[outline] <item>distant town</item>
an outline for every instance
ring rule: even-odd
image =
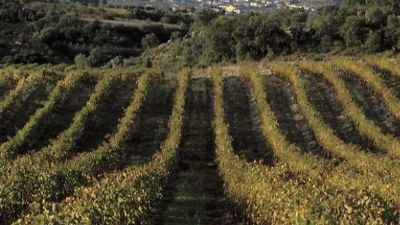
[[[196,7],[207,6],[219,11],[223,10],[226,14],[235,14],[258,11],[262,12],[266,12],[281,8],[292,8],[303,9],[309,11],[313,11],[317,8],[324,5],[333,5],[340,4],[340,0],[107,0],[107,4],[117,6],[142,5],[159,5],[168,6],[173,9],[180,9],[190,7]]]

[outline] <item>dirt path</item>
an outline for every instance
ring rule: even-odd
[[[122,148],[121,152],[123,152],[125,156],[123,162],[119,163],[122,165],[129,165],[147,162],[154,155],[156,151],[160,149],[162,142],[166,138],[168,131],[168,123],[172,110],[174,100],[175,86],[175,82],[171,80],[163,80],[161,83],[150,88],[140,111],[137,116],[135,128],[131,135],[131,137]]]
[[[286,137],[288,141],[293,143],[300,147],[301,150],[305,152],[310,152],[325,158],[331,158],[332,156],[320,145],[316,139],[313,131],[302,113],[297,101],[292,87],[288,81],[281,77],[275,76],[265,76],[264,79],[265,90],[267,94],[267,100],[273,110],[278,122],[278,125],[281,131]]]
[[[217,165],[215,161],[215,152],[213,128],[212,89],[211,80],[204,78],[198,78],[190,81],[185,112],[185,118],[178,167],[169,184],[166,198],[157,214],[155,224],[162,225],[175,225],[179,224],[186,225],[213,225],[234,224],[228,208],[228,204],[223,192],[223,183],[217,172]]]
[[[347,143],[350,143],[358,145],[364,150],[375,152],[381,151],[375,145],[374,147],[372,140],[362,136],[351,119],[346,116],[343,108],[341,104],[338,100],[335,92],[332,86],[325,80],[321,77],[308,74],[305,73],[301,75],[305,84],[305,89],[307,93],[309,100],[314,107],[320,114],[325,123],[326,123],[334,130],[336,135]]]
[[[266,163],[272,162],[273,154],[269,145],[267,146],[265,138],[263,137],[260,125],[260,120],[255,107],[252,107],[249,87],[244,80],[239,77],[228,77],[224,79],[224,96],[226,121],[228,122],[230,134],[232,138],[232,144],[234,149],[238,155],[245,157],[247,161],[262,160]]]
[[[353,75],[346,74],[341,72],[340,76],[345,82],[347,88],[352,95],[355,102],[359,104],[363,109],[367,118],[375,122],[375,124],[381,128],[384,133],[389,134],[395,135],[396,137],[400,137],[400,120],[396,119],[389,111],[382,98],[376,95],[364,82],[357,78]]]
[[[397,98],[400,98],[400,79],[394,75],[390,72],[386,70],[375,67],[372,67],[378,76],[380,76],[389,89],[390,92],[394,94]]]

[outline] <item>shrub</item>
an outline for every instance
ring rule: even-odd
[[[80,53],[81,54],[76,55],[74,59],[75,64],[78,66],[85,67],[83,66],[88,66],[88,56],[87,58],[84,54]]]

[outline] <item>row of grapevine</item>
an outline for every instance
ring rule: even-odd
[[[331,152],[338,157],[347,160],[341,164],[349,168],[345,173],[352,177],[351,165],[355,167],[364,175],[359,174],[355,179],[362,181],[369,186],[370,190],[378,193],[384,197],[389,201],[395,200],[399,197],[397,191],[388,191],[382,192],[380,187],[385,186],[389,189],[395,190],[398,185],[399,172],[398,169],[398,162],[392,160],[388,157],[380,156],[376,154],[365,152],[359,148],[345,143],[335,135],[331,128],[324,123],[316,111],[308,101],[304,88],[299,75],[293,67],[288,66],[285,64],[273,64],[269,67],[277,74],[285,76],[290,82],[294,88],[299,105],[307,120],[311,126],[319,142],[323,145],[326,150]],[[379,178],[384,174],[386,180],[381,179]],[[348,161],[350,165],[346,165]]]
[[[373,70],[369,68],[363,63],[350,60],[343,58],[336,58],[331,61],[333,65],[344,71],[349,72],[368,84],[368,85],[378,96],[382,97],[390,112],[398,119],[400,119],[400,103],[399,99],[394,96],[391,92],[387,90],[386,86],[382,80],[379,76],[375,74]]]
[[[282,190],[286,192],[274,193],[277,197],[271,198],[265,195],[271,190],[273,190],[281,183],[279,179],[279,173],[276,174],[278,179],[271,183],[273,177],[269,176],[269,168],[265,167],[257,162],[251,163],[247,163],[235,154],[231,142],[228,125],[225,121],[225,115],[223,95],[223,80],[221,68],[212,68],[210,74],[213,80],[214,90],[214,98],[215,138],[218,166],[221,175],[224,181],[227,194],[239,209],[243,209],[247,212],[246,219],[251,220],[252,223],[257,224],[277,223],[279,221],[283,222],[289,215],[284,213],[280,215],[274,215],[273,209],[278,210],[281,208],[278,202],[274,201],[276,198],[286,196],[295,185],[291,184],[285,189],[276,189],[277,191]],[[303,215],[299,215],[299,218],[291,218],[292,221],[298,221]],[[285,168],[282,168],[282,174],[285,174]],[[259,179],[261,177],[264,179]]]
[[[15,113],[16,111],[27,98],[38,88],[42,85],[44,85],[48,82],[52,82],[61,78],[63,76],[51,71],[41,70],[32,73],[31,75],[25,78],[20,79],[15,89],[12,90],[0,103],[0,118],[3,120],[8,117],[9,117],[12,112]]]
[[[94,69],[90,71],[73,67],[60,66],[60,72],[47,65],[22,68],[6,67],[0,68],[0,72],[12,71],[10,80],[5,79],[5,86],[16,85],[0,102],[16,92],[8,108],[18,107],[27,97],[20,97],[21,87],[32,85],[32,93],[47,82],[57,83],[48,96],[47,101],[34,112],[29,111],[29,121],[10,139],[0,146],[0,224],[151,224],[155,222],[153,216],[162,209],[166,191],[172,189],[169,180],[177,178],[171,174],[182,165],[190,162],[181,159],[186,156],[186,147],[180,153],[183,120],[186,101],[191,101],[186,94],[191,71],[185,68],[178,76],[175,97],[171,115],[164,111],[159,115],[170,115],[168,133],[162,145],[152,143],[155,149],[142,156],[135,148],[143,149],[150,143],[136,138],[139,130],[147,130],[144,122],[158,117],[147,116],[148,109],[143,107],[154,108],[153,94],[158,93],[160,80],[165,81],[158,70],[134,71],[143,74],[138,79],[126,68],[107,74],[108,69]],[[400,199],[399,140],[381,130],[355,102],[344,82],[335,72],[335,68],[351,71],[340,66],[337,59],[328,64],[302,60],[297,67],[284,63],[272,63],[268,65],[272,75],[263,76],[255,64],[245,63],[240,66],[241,84],[235,91],[243,91],[255,104],[245,109],[257,120],[246,124],[251,129],[256,129],[261,138],[274,155],[272,161],[262,161],[261,154],[248,153],[259,161],[250,162],[238,155],[241,151],[231,137],[243,124],[234,122],[225,112],[228,78],[224,79],[222,68],[215,67],[210,70],[214,91],[214,128],[218,170],[223,181],[226,194],[240,216],[252,224],[400,224]],[[305,92],[309,76],[320,77],[333,87],[332,95],[343,108],[342,114],[354,123],[357,130],[382,152],[369,152],[361,147],[342,140],[326,122],[318,107],[311,104],[314,93]],[[55,132],[49,145],[29,152],[21,152],[23,142],[30,142],[29,137],[51,116],[57,104],[66,100],[71,91],[85,77],[95,78],[97,85],[70,115],[71,122]],[[102,127],[93,122],[102,117],[101,111],[123,83],[134,81],[136,85],[129,100],[123,96],[125,103],[117,102],[115,106],[124,105],[113,118],[120,118],[110,123],[108,118],[104,123],[110,124],[110,128],[96,137],[96,141],[89,140],[95,147],[80,147],[87,136],[93,134],[91,127]],[[300,130],[308,129],[314,139],[328,154],[318,154],[292,142],[291,133],[287,134],[286,118],[294,118],[299,115],[303,121],[293,120]],[[283,120],[278,115],[282,109],[274,106],[281,101],[274,101],[274,92],[283,90],[284,102],[288,98],[290,110],[295,102],[296,115],[289,113]],[[367,86],[387,87],[371,69],[362,81]],[[394,73],[396,68],[387,69],[388,62],[380,61],[378,66],[367,61],[369,64]],[[43,77],[43,82],[27,80],[34,76]],[[193,115],[204,120],[198,113],[203,108],[195,109]],[[228,110],[240,110],[230,102]],[[386,104],[391,97],[384,98],[373,89],[375,94],[383,98]],[[249,149],[255,146],[243,139]],[[186,137],[183,143],[188,141],[197,144],[191,139]],[[164,216],[171,217],[169,209]],[[127,93],[124,85],[123,91],[118,93]],[[107,113],[114,111],[104,108]],[[145,142],[142,146],[136,141]]]
[[[9,66],[1,69],[0,70],[0,88],[2,89],[1,94],[2,94],[1,98],[5,95],[6,95],[8,91],[12,90],[22,76],[20,70],[19,70],[14,67]]]
[[[24,157],[25,160],[21,160],[18,164],[13,166],[8,173],[5,173],[6,180],[0,190],[5,196],[3,201],[0,206],[0,218],[4,218],[4,221],[13,221],[19,215],[28,208],[32,211],[36,212],[40,212],[46,209],[48,205],[43,203],[49,203],[60,200],[74,192],[75,187],[87,184],[93,180],[83,168],[69,168],[68,165],[73,161],[79,160],[82,157],[78,156],[63,163],[58,163],[58,155],[50,155],[58,152],[51,149],[49,150],[44,149],[42,155],[38,152],[38,157]],[[133,125],[135,115],[133,114],[140,106],[145,95],[145,91],[152,80],[153,73],[147,73],[139,78],[137,90],[133,98],[130,106],[126,109],[125,116],[121,121],[119,135],[115,135],[114,140],[121,140],[121,135],[127,135],[123,132],[129,132],[129,130],[123,130]],[[103,98],[106,93],[111,91],[112,85],[116,80],[119,75],[110,75],[99,82],[92,97],[86,105],[87,106],[85,114],[81,114],[85,109],[78,113],[79,117],[87,119],[88,113],[92,113],[96,110],[96,106]],[[94,158],[84,162],[88,164],[97,164],[106,165],[110,163],[105,161],[99,162]],[[72,124],[78,127],[78,131],[81,135],[85,125],[75,124],[75,121],[84,121],[79,119],[74,121]],[[15,200],[14,193],[20,193]],[[21,175],[22,171],[26,171],[25,167],[30,169]],[[16,186],[16,184],[23,184],[23,187]],[[125,121],[129,125],[122,125]],[[69,149],[73,149],[73,146],[69,146]],[[30,165],[32,159],[35,161]]]
[[[256,103],[260,113],[262,126],[265,137],[273,147],[274,151],[281,162],[287,163],[291,171],[298,175],[306,174],[317,186],[322,185],[334,190],[340,190],[344,196],[349,195],[354,199],[367,197],[375,200],[379,199],[374,206],[361,205],[359,209],[366,207],[376,207],[384,210],[388,209],[379,204],[390,204],[398,195],[397,190],[393,191],[393,185],[386,189],[379,189],[383,182],[376,182],[374,187],[369,187],[371,181],[377,181],[380,177],[363,176],[356,171],[345,162],[336,165],[332,164],[336,161],[322,159],[310,154],[301,153],[296,149],[291,149],[287,146],[289,145],[276,126],[276,120],[274,114],[269,107],[266,101],[266,94],[263,89],[260,75],[254,70],[254,66],[246,66],[241,69],[242,73],[249,77],[253,87],[256,98]],[[316,168],[319,174],[314,173],[313,168]],[[380,195],[384,195],[386,200],[381,199]],[[373,212],[364,212],[368,215]],[[397,217],[393,216],[394,221]],[[357,220],[358,216],[353,218]],[[382,200],[384,202],[377,203]],[[355,189],[358,191],[354,193]]]
[[[375,213],[385,209],[379,199],[365,192],[345,193],[327,186],[316,178],[310,178],[300,173],[294,175],[288,164],[280,162],[274,165],[266,166],[258,162],[248,163],[238,157],[233,151],[229,134],[229,128],[224,119],[224,112],[222,96],[222,84],[221,71],[212,71],[215,88],[215,126],[217,150],[220,171],[224,179],[227,193],[236,204],[247,213],[246,217],[254,224],[303,224],[307,223],[324,224],[339,224],[343,223],[366,224],[375,224],[383,223],[384,213]],[[254,93],[263,96],[262,82],[252,83],[254,88]],[[249,79],[258,79],[253,66],[245,69]],[[275,148],[286,144],[277,142],[271,144]],[[272,112],[260,112],[262,118],[267,113],[273,117]],[[368,203],[358,201],[363,198],[369,199]],[[277,128],[270,127],[273,133],[278,133]],[[271,121],[271,126],[276,126],[275,122]],[[257,83],[261,89],[256,90]],[[318,210],[313,209],[318,204]],[[265,110],[269,109],[267,104]],[[370,211],[365,209],[375,209]]]
[[[62,204],[62,209],[57,213],[53,213],[49,211],[45,211],[41,214],[35,216],[29,215],[15,224],[31,224],[39,221],[47,223],[70,224],[147,224],[149,212],[162,197],[164,184],[176,162],[177,152],[181,137],[181,132],[185,102],[185,94],[188,81],[190,74],[190,70],[185,70],[180,73],[179,77],[178,86],[175,97],[175,102],[170,119],[169,126],[169,134],[158,153],[153,157],[152,161],[145,165],[129,167],[123,171],[110,174],[105,177],[91,186],[77,190],[74,196],[65,200]],[[114,145],[118,145],[118,142],[113,141]]]
[[[76,141],[82,136],[89,120],[96,112],[99,105],[114,89],[118,88],[118,83],[125,80],[119,73],[113,73],[101,78],[99,76],[100,81],[97,83],[93,93],[82,109],[75,114],[72,122],[67,129],[62,132],[46,147],[33,154],[26,155],[18,157],[10,166],[13,167],[29,167],[26,169],[40,171],[42,167],[48,167],[48,165],[63,159],[72,154]],[[83,71],[79,74],[88,74]]]
[[[376,67],[390,72],[391,74],[392,75],[398,78],[400,78],[400,67],[398,66],[397,66],[396,62],[391,61],[388,59],[383,57],[375,56],[369,56],[365,58],[365,60],[368,64]]]
[[[301,61],[300,67],[316,76],[321,76],[331,84],[335,91],[338,99],[343,107],[346,114],[356,125],[361,134],[365,135],[373,141],[375,145],[384,150],[390,155],[394,157],[398,157],[400,153],[400,148],[399,150],[400,142],[392,136],[383,134],[379,127],[372,121],[366,119],[361,108],[357,106],[357,104],[353,102],[351,95],[345,86],[344,82],[336,75],[332,68],[324,64],[310,61]],[[392,170],[397,167],[386,161],[382,164],[369,167],[370,163],[378,162],[381,157],[379,155],[363,154],[360,152],[357,158],[354,154],[353,160],[361,161],[367,169],[371,169],[382,172],[385,171]],[[365,160],[371,157],[375,158],[373,161]],[[387,168],[385,170],[382,166]]]
[[[77,140],[82,136],[84,132],[88,122],[93,115],[96,111],[99,105],[109,93],[118,88],[118,83],[125,79],[118,73],[114,73],[110,74],[104,74],[102,79],[96,86],[94,92],[89,99],[81,111],[74,116],[73,121],[68,128],[64,131],[45,148],[47,149],[38,153],[44,156],[49,161],[58,161],[64,159],[73,154],[73,150],[75,146]]]
[[[12,65],[6,66],[1,69],[0,70],[0,86],[2,86],[8,83],[12,83],[13,89],[21,79],[25,79],[29,77],[30,75],[46,71],[49,73],[56,73],[61,74],[68,71],[73,70],[73,67],[67,67],[66,65],[62,64],[55,66],[48,64],[39,65],[35,64],[28,64],[24,65]],[[63,75],[59,75],[57,76],[61,76]]]
[[[284,64],[272,64],[270,67],[274,72],[287,78],[294,88],[299,105],[307,120],[311,126],[318,140],[326,150],[332,152],[334,155],[347,161],[353,166],[367,174],[372,170],[376,170],[380,174],[389,172],[396,169],[388,169],[394,167],[394,162],[387,158],[383,158],[371,153],[364,152],[356,146],[345,143],[335,135],[333,130],[326,124],[322,120],[318,113],[308,101],[304,90],[305,88],[300,78],[300,75],[291,67]],[[373,162],[367,161],[367,159],[372,159],[373,156],[375,160]],[[371,167],[371,162],[374,166]],[[385,169],[381,168],[385,166]]]
[[[119,122],[116,132],[110,137],[108,141],[104,143],[95,150],[79,154],[65,163],[65,167],[71,169],[76,169],[85,172],[83,173],[98,174],[107,169],[110,170],[117,168],[123,154],[120,151],[123,144],[126,143],[136,124],[136,118],[143,103],[147,95],[148,90],[152,83],[159,82],[161,73],[150,71],[152,72],[147,72],[138,79],[135,93],[130,104],[126,109],[124,115]]]
[[[259,112],[262,125],[263,134],[266,139],[271,145],[274,150],[277,157],[282,161],[288,164],[291,170],[300,174],[304,173],[309,175],[310,177],[317,178],[321,176],[324,172],[333,168],[333,164],[314,155],[310,154],[304,154],[294,145],[289,143],[279,129],[275,115],[267,102],[267,96],[264,90],[263,81],[260,74],[255,70],[255,66],[250,64],[241,65],[240,74],[246,77],[251,83],[254,93],[256,101],[256,105]]]
[[[9,82],[16,83],[21,79],[24,78],[28,77],[32,72],[38,71],[45,68],[49,69],[54,68],[47,65],[37,66],[39,65],[33,64],[29,64],[25,65],[12,65],[6,66],[0,69],[0,85],[2,86]]]
[[[39,125],[39,123],[47,118],[51,115],[52,111],[56,105],[61,103],[66,100],[68,96],[70,91],[89,74],[85,73],[79,73],[77,74],[73,74],[67,75],[65,79],[59,81],[42,108],[37,109],[34,115],[31,116],[29,120],[24,126],[23,128],[18,131],[16,135],[0,146],[0,154],[2,158],[6,158],[6,160],[10,160],[16,157],[18,150],[24,142],[28,136],[32,134]]]

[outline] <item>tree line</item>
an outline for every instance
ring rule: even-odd
[[[280,9],[268,14],[251,13],[240,15],[228,16],[219,14],[209,9],[205,9],[198,13],[189,33],[191,37],[183,41],[184,64],[205,66],[216,62],[248,60],[259,60],[265,57],[298,53],[324,53],[342,51],[353,54],[373,53],[387,50],[400,51],[400,4],[395,0],[345,0],[338,6],[324,6],[313,12],[299,9]]]
[[[349,54],[364,54],[390,50],[396,52],[400,51],[400,4],[395,0],[343,0],[339,6],[324,6],[312,12],[300,9],[279,9],[267,14],[251,13],[236,15],[229,15],[207,8],[197,11],[194,15],[186,14],[176,14],[158,9],[145,7],[127,7],[129,18],[157,21],[179,24],[179,31],[164,30],[163,26],[155,26],[143,30],[136,27],[114,26],[96,21],[84,21],[71,12],[36,10],[27,9],[12,1],[0,2],[0,58],[2,62],[11,63],[49,62],[56,63],[63,62],[72,63],[77,60],[81,64],[96,66],[102,65],[110,61],[119,62],[121,58],[136,57],[144,50],[151,49],[170,40],[178,42],[180,50],[170,55],[176,63],[177,53],[182,61],[178,64],[206,67],[213,63],[226,62],[235,62],[245,60],[259,60],[264,58],[293,54],[314,53],[335,54],[340,51]],[[7,38],[1,39],[2,33],[9,24],[23,24],[23,29],[14,29],[15,43],[8,42]],[[149,60],[143,60],[147,66],[152,64]]]

